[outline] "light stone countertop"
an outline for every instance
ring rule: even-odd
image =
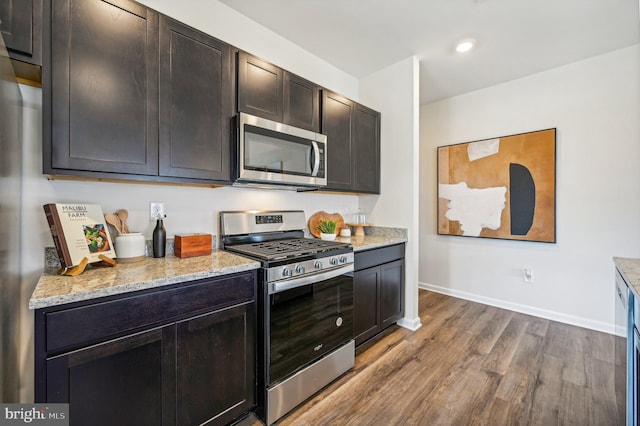
[[[640,259],[626,258],[614,257],[613,259],[615,264],[625,280],[632,290],[637,298],[640,298]]]
[[[29,302],[29,309],[37,309],[151,288],[256,269],[260,267],[260,263],[244,257],[227,252],[214,250],[212,255],[181,259],[171,255],[159,259],[148,257],[143,261],[134,263],[121,263],[112,268],[101,267],[97,268],[89,267],[81,274],[75,277],[57,275],[55,268],[47,268],[40,278]],[[407,242],[407,238],[403,234],[389,233],[381,235],[366,235],[362,237],[338,237],[336,241],[350,243],[356,252]]]
[[[55,269],[46,269],[40,278],[29,302],[29,309],[37,309],[118,294],[218,276],[260,268],[260,263],[244,257],[222,251],[214,251],[211,255],[181,259],[172,255],[162,258],[147,257],[143,261],[132,263],[121,263],[112,268],[104,267],[95,268],[89,267],[81,274],[75,277],[57,275]]]

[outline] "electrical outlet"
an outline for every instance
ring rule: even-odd
[[[164,203],[162,202],[151,202],[150,205],[150,220],[155,220],[164,218],[165,215],[164,210]]]
[[[534,281],[534,277],[532,269],[528,268],[524,268],[523,271],[523,281],[526,283],[533,283]]]

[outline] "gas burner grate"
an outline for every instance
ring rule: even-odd
[[[337,242],[303,238],[299,239],[273,240],[265,242],[235,245],[226,248],[233,251],[268,260],[273,260],[291,257],[301,256],[341,249],[349,246],[348,244]]]

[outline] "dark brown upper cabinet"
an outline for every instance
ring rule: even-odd
[[[327,90],[323,90],[322,105],[322,125],[321,130],[327,137],[327,189],[349,191],[353,188],[352,173],[352,167],[354,159],[352,155],[352,138],[355,103],[347,98]]]
[[[233,104],[234,95],[231,46],[130,0],[47,0],[45,11],[51,37],[46,43],[45,59],[51,64],[45,68],[43,95],[44,100],[43,171],[47,174],[135,180],[225,184],[230,183]]]
[[[233,114],[232,67],[231,46],[167,17],[160,17],[160,88],[159,175],[222,181],[230,181],[231,165],[230,155],[231,123]]]
[[[43,75],[43,174],[97,178],[224,185],[231,183],[234,153],[232,119],[237,110],[327,135],[328,190],[356,193],[380,193],[380,114],[337,94],[324,90],[321,99],[318,85],[244,52],[238,52],[235,64],[235,48],[131,0],[31,0],[23,2],[2,0],[0,13],[14,13],[14,22],[26,22],[26,3],[32,7],[32,15],[42,10],[42,34],[52,35],[43,39],[42,49]]]
[[[0,3],[0,27],[10,58],[36,65],[42,65],[42,9],[43,5],[42,0],[2,0]]]
[[[313,131],[319,131],[319,86],[294,74],[244,52],[238,52],[238,111]]]
[[[252,56],[244,52],[238,52],[238,110],[246,113],[281,122],[283,114],[282,110],[283,84],[283,70],[267,62]]]
[[[45,67],[43,76],[44,128],[44,173],[56,174],[60,170],[68,170],[151,175],[158,174],[158,14],[133,1],[121,0],[56,0],[45,3],[50,9],[50,26],[45,32],[53,36],[45,38],[47,46],[45,55],[50,55],[50,67]]]
[[[283,123],[317,132],[320,132],[320,115],[319,111],[320,103],[319,95],[320,91],[319,86],[294,74],[284,71],[284,88]]]
[[[353,188],[355,192],[372,193],[380,193],[380,113],[360,104],[356,104],[354,119],[354,125],[352,149],[353,149]]]
[[[327,90],[323,90],[322,105],[322,133],[327,135],[327,189],[358,193],[380,193],[380,113]]]

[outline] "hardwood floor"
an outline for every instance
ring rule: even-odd
[[[414,333],[396,326],[381,337],[358,349],[355,368],[280,420],[277,425],[487,425],[614,425],[624,423],[617,420],[614,393],[614,336],[455,298],[420,289],[419,303],[422,327]]]

